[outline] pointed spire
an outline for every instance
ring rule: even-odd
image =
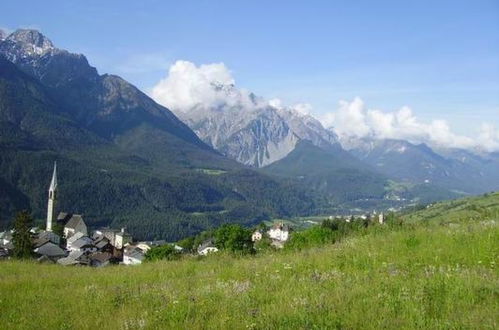
[[[54,167],[53,174],[50,186],[49,191],[55,191],[57,188],[57,179],[56,166],[56,162],[54,162]]]

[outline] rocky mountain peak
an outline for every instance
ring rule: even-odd
[[[53,44],[50,40],[37,30],[27,29],[18,29],[7,37],[5,41],[10,41],[17,44],[20,49],[27,55],[41,55],[45,53],[50,50],[55,48]]]
[[[0,29],[0,41],[2,41],[6,39],[7,37],[7,33],[3,30]]]

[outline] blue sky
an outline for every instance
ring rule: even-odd
[[[485,121],[499,126],[499,1],[204,1],[3,1],[0,13],[0,27],[11,29],[22,27],[38,28],[59,47],[86,54],[90,62],[102,73],[117,73],[144,90],[148,90],[165,76],[169,66],[177,60],[187,60],[198,64],[222,62],[231,70],[238,85],[268,98],[278,97],[287,103],[306,102],[312,104],[315,113],[320,114],[337,108],[339,99],[350,100],[359,95],[369,107],[393,111],[404,105],[410,106],[417,117],[423,120],[446,119],[457,133],[466,133]]]

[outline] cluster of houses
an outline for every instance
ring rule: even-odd
[[[378,214],[375,210],[372,214],[351,215],[345,216],[339,216],[341,215],[333,216],[329,216],[329,220],[342,220],[348,222],[350,222],[356,220],[369,220],[372,222],[377,222],[380,224],[384,224],[385,220],[385,216],[382,212]]]
[[[256,230],[252,235],[252,241],[255,242],[261,241],[266,234],[271,241],[271,245],[277,248],[283,248],[285,243],[290,237],[291,227],[283,222],[276,223],[266,231],[260,230]]]
[[[33,252],[39,262],[48,262],[63,265],[83,265],[100,267],[110,264],[136,264],[143,261],[145,253],[155,244],[161,244],[152,242],[142,242],[134,243],[131,235],[123,229],[103,228],[95,230],[90,233],[81,215],[61,212],[57,218],[57,223],[64,227],[62,236],[47,230],[41,230],[37,227],[31,228]],[[0,233],[0,258],[9,256],[10,252],[14,247],[12,242],[13,230]]]
[[[46,226],[45,231],[35,227],[30,230],[32,238],[33,253],[39,262],[50,262],[65,265],[74,265],[103,266],[110,264],[123,264],[127,265],[138,264],[144,260],[146,252],[154,246],[166,244],[166,241],[143,242],[133,242],[132,236],[123,229],[102,228],[89,232],[88,228],[81,215],[62,212],[54,219],[54,213],[58,195],[56,166],[54,164],[54,170],[49,190]],[[0,258],[8,258],[14,248],[13,241],[13,229],[5,232],[0,232]],[[52,230],[55,222],[64,229],[58,234]]]

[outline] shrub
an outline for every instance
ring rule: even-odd
[[[180,258],[180,252],[175,249],[173,245],[168,244],[166,245],[165,245],[154,247],[147,251],[145,255],[145,260],[147,261],[168,260],[176,260]]]
[[[220,249],[227,250],[231,252],[239,252],[248,253],[253,252],[253,243],[251,239],[252,231],[241,226],[236,224],[225,224],[216,230],[214,235],[215,239],[216,246]]]

